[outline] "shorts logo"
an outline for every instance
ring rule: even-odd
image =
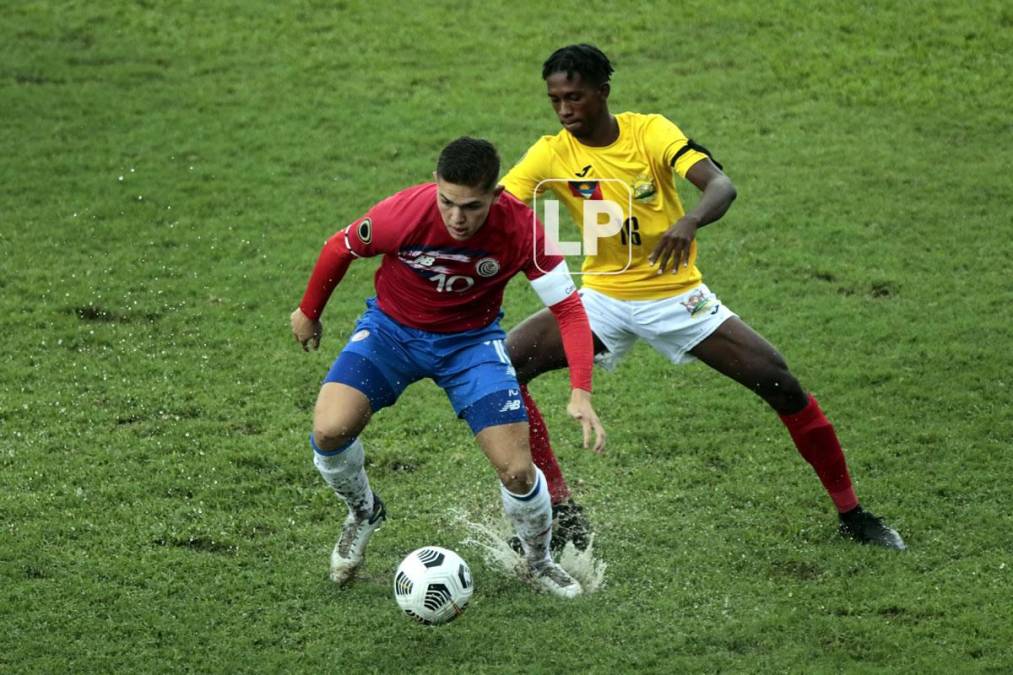
[[[361,341],[367,338],[370,334],[369,330],[364,329],[357,332],[350,338],[350,342],[356,342]]]
[[[518,399],[505,402],[498,412],[502,413],[507,412],[512,412],[520,410],[522,402]]]
[[[689,313],[691,317],[695,317],[699,314],[713,305],[714,301],[713,296],[706,296],[702,290],[698,290],[690,295],[685,301],[680,301]]]
[[[496,275],[500,270],[500,264],[496,259],[489,257],[479,260],[476,264],[476,270],[479,276],[488,278]]]
[[[370,218],[365,218],[357,225],[356,232],[359,239],[363,244],[367,244],[371,243],[372,237],[372,223]]]

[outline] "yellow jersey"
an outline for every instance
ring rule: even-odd
[[[657,274],[657,267],[649,265],[648,258],[660,238],[685,213],[674,183],[674,174],[684,177],[693,164],[708,156],[696,148],[676,125],[662,115],[625,112],[615,116],[619,126],[619,138],[607,147],[584,146],[564,128],[557,135],[541,137],[500,182],[513,196],[530,203],[537,200],[540,212],[543,192],[548,188],[563,202],[578,227],[583,223],[584,202],[590,200],[610,200],[621,206],[624,218],[623,227],[617,234],[599,239],[597,254],[585,256],[582,268],[584,286],[621,300],[650,300],[678,295],[701,283],[702,276],[696,265],[697,248],[695,240],[690,249],[689,265],[674,273]]]

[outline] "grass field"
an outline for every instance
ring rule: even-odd
[[[401,4],[345,2],[10,2],[0,14],[0,562],[0,672],[883,672],[1010,672],[1013,668],[1013,572],[1011,356],[1013,11],[1007,2],[817,2],[535,3],[493,11],[474,1],[411,11]],[[317,386],[370,292],[375,261],[357,262],[325,312],[325,347],[307,356],[293,343],[287,325],[323,239],[383,196],[428,177],[440,147],[462,133],[489,137],[510,164],[540,135],[558,130],[539,77],[542,60],[558,45],[596,41],[616,62],[611,109],[664,113],[721,158],[740,195],[729,214],[699,236],[704,277],[725,302],[779,347],[839,429],[863,503],[899,528],[911,548],[901,555],[839,540],[832,506],[777,420],[758,399],[701,366],[674,368],[641,346],[613,375],[596,375],[596,404],[611,435],[604,457],[584,452],[565,413],[566,375],[558,372],[534,384],[567,474],[597,525],[596,553],[608,564],[605,588],[568,604],[540,596],[487,565],[450,514],[458,506],[477,519],[497,516],[496,478],[438,388],[422,382],[374,420],[365,437],[370,476],[392,517],[372,542],[366,579],[343,591],[326,581],[327,561],[342,515],[312,466],[306,440]],[[433,630],[399,616],[389,586],[400,556],[425,543],[454,547],[470,561],[478,587],[470,609],[458,622]],[[526,282],[507,292],[507,328],[540,306]]]

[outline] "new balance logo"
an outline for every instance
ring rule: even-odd
[[[499,411],[500,413],[516,411],[520,409],[522,404],[521,400],[511,400],[513,401],[508,401],[501,407]]]

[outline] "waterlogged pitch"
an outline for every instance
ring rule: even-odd
[[[1008,3],[917,0],[909,3],[699,2],[594,5],[522,3],[492,12],[479,2],[427,8],[381,3],[51,3],[11,0],[0,19],[0,332],[0,671],[8,672],[793,672],[1003,672],[1013,663],[1010,454],[1010,124],[1013,18]],[[777,346],[838,428],[861,501],[900,531],[909,549],[899,554],[842,541],[831,504],[777,419],[757,397],[702,366],[673,367],[641,345],[612,374],[596,373],[594,397],[610,440],[602,457],[580,449],[579,428],[566,416],[567,374],[540,377],[533,385],[570,484],[596,529],[590,553],[563,552],[562,564],[591,591],[569,603],[535,592],[518,577],[499,528],[500,496],[496,475],[437,387],[420,382],[374,418],[363,439],[370,479],[385,500],[389,519],[370,542],[365,568],[346,589],[328,582],[328,557],[345,515],[314,469],[307,440],[317,388],[368,296],[376,261],[357,260],[325,312],[321,351],[305,354],[289,334],[288,321],[323,241],[385,195],[431,178],[438,149],[463,133],[490,138],[511,166],[536,139],[559,129],[540,76],[542,60],[555,48],[576,41],[595,41],[616,63],[609,108],[664,114],[716,155],[739,192],[726,217],[698,232],[699,266],[720,299]],[[392,579],[406,552],[436,542],[468,561],[475,589],[463,618],[433,631],[406,620],[392,598]],[[525,281],[506,292],[506,329],[541,306]]]

